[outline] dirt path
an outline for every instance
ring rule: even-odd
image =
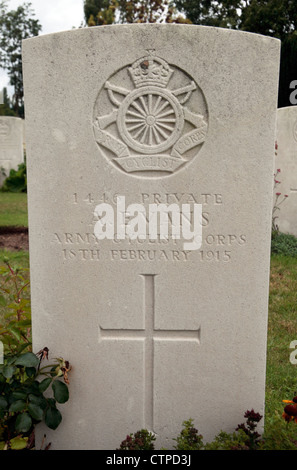
[[[28,250],[29,248],[28,233],[28,229],[25,227],[0,227],[0,249],[4,249],[16,251],[23,250]]]

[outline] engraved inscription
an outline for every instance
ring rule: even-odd
[[[154,261],[187,261],[191,252],[190,251],[168,250],[146,250],[140,249],[136,250],[131,248],[130,250],[111,250],[111,259],[114,260]]]
[[[104,259],[109,259],[113,262],[175,262],[183,263],[187,262],[194,256],[198,256],[198,260],[202,262],[230,262],[234,255],[233,251],[245,245],[247,241],[245,234],[206,234],[203,238],[202,249],[198,251],[196,255],[191,251],[181,249],[177,240],[150,239],[146,240],[137,239],[113,240],[111,242],[114,246],[107,249],[101,250],[100,243],[93,234],[67,233],[54,233],[52,238],[51,243],[60,246],[62,259],[65,261],[80,262],[99,262]]]
[[[208,123],[208,114],[206,101],[201,90],[194,80],[186,72],[158,57],[150,55],[139,59],[118,71],[105,82],[104,86],[100,91],[94,108],[93,125],[95,140],[103,155],[118,168],[127,173],[138,176],[157,177],[169,175],[181,168],[195,157],[205,141]],[[102,109],[107,109],[106,114],[102,114]]]
[[[141,193],[139,199],[140,203],[159,204],[169,204],[173,203],[190,204],[197,204],[199,203],[205,205],[221,205],[223,201],[222,195],[217,193],[212,194],[208,193],[202,193],[198,195],[194,195],[193,193],[162,193],[164,194],[156,193]],[[115,193],[115,194],[106,192],[97,195],[91,193],[85,194],[73,193],[71,201],[74,204],[78,204],[82,202],[89,204],[97,204],[100,202],[116,204],[119,194]]]
[[[162,193],[139,193],[135,199],[146,207],[152,204],[178,204],[181,208],[183,204],[190,204],[189,221],[193,219],[191,210],[192,204],[202,204],[207,210],[202,210],[202,242],[201,249],[195,252],[184,249],[181,239],[172,239],[172,219],[171,214],[168,210],[168,237],[162,237],[161,232],[157,232],[155,237],[151,237],[149,231],[145,238],[137,236],[137,231],[133,224],[135,214],[126,210],[123,217],[119,217],[115,211],[114,216],[114,238],[107,241],[97,239],[94,233],[94,226],[101,218],[93,213],[93,209],[100,202],[108,203],[116,208],[118,194],[113,192],[95,193],[77,193],[69,194],[68,203],[76,208],[85,205],[89,208],[89,220],[86,224],[85,232],[59,232],[52,234],[51,244],[59,246],[62,259],[69,262],[99,262],[103,260],[109,260],[113,263],[139,263],[146,262],[158,264],[171,262],[182,264],[194,259],[198,262],[207,263],[212,262],[229,263],[238,256],[248,242],[246,234],[241,232],[214,231],[213,220],[216,213],[221,210],[226,202],[222,194],[209,192],[191,193],[166,192]],[[149,223],[149,218],[147,213],[144,217],[144,222]],[[133,226],[135,231],[135,238],[130,229]],[[118,230],[119,222],[122,231]]]

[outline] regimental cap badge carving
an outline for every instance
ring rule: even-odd
[[[106,81],[98,96],[94,109],[94,135],[98,146],[106,158],[123,171],[135,176],[158,177],[170,175],[187,164],[195,157],[205,141],[208,124],[208,113],[206,101],[201,90],[195,81],[183,70],[178,67],[168,63],[163,59],[153,56],[145,56],[121,69]],[[107,113],[103,114],[101,109],[106,109]]]

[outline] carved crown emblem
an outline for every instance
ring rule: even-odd
[[[131,76],[136,88],[144,86],[156,86],[164,88],[166,87],[168,83],[173,72],[170,68],[168,64],[163,60],[155,57],[148,57],[140,59],[133,64],[129,69]]]

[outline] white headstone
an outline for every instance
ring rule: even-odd
[[[276,153],[275,160],[275,179],[274,202],[274,207],[277,207],[274,212],[276,218],[275,222],[280,232],[287,233],[297,236],[297,143],[297,106],[291,106],[289,107],[279,108],[277,111]]]
[[[172,448],[184,420],[192,418],[207,442],[221,430],[233,431],[247,409],[264,411],[267,314],[269,276],[273,161],[280,41],[258,35],[206,27],[182,25],[138,25],[134,24],[83,29],[24,40],[23,50],[26,114],[26,140],[28,161],[31,284],[34,349],[48,347],[53,357],[62,356],[72,364],[69,402],[62,407],[63,422],[55,432],[45,431],[54,449],[116,449],[127,434],[146,428],[157,433],[156,447]],[[163,224],[146,236],[148,217],[155,209],[169,209],[172,222],[167,239],[164,234],[167,220],[163,211]],[[188,209],[195,221],[202,204],[202,244],[199,248],[199,225],[192,226],[192,240],[185,222]],[[182,215],[183,231],[178,232],[177,210]]]
[[[18,165],[24,162],[23,139],[23,122],[21,118],[6,116],[0,116],[0,187],[12,168],[13,169],[18,170]]]

